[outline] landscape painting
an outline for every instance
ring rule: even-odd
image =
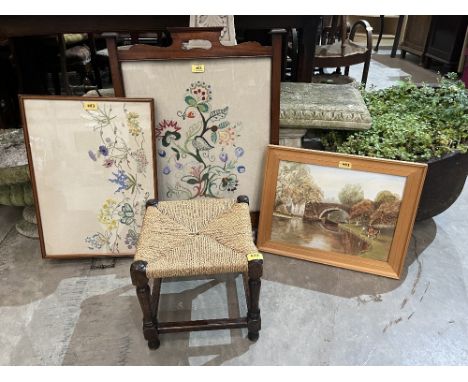
[[[271,226],[271,241],[285,243],[322,251],[327,251],[385,262],[388,260],[397,222],[406,181],[406,177],[363,171],[281,160],[279,163]]]

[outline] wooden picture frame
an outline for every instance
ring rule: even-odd
[[[297,149],[270,145],[267,150],[262,200],[257,243],[259,249],[271,253],[398,279],[401,273],[408,247],[427,168],[426,164],[405,162],[311,150]]]
[[[37,219],[42,257],[64,259],[98,257],[114,257],[133,256],[144,213],[146,199],[157,197],[157,185],[154,122],[154,104],[152,99],[20,95],[19,100]]]
[[[138,44],[128,49],[117,49],[115,37],[107,35],[107,42],[112,78],[116,96],[141,96],[154,98],[156,106],[156,128],[161,130],[173,128],[175,134],[182,134],[180,141],[168,146],[157,139],[158,154],[165,157],[158,158],[159,192],[161,199],[185,199],[213,194],[219,197],[237,196],[241,194],[249,194],[252,211],[258,211],[260,203],[263,150],[268,143],[279,144],[279,114],[282,36],[284,30],[272,30],[272,46],[262,46],[254,41],[232,46],[224,46],[218,41],[222,27],[211,28],[168,28],[173,42],[168,48]],[[238,116],[232,103],[242,101],[249,106],[249,111],[242,114],[252,116],[256,102],[258,114],[262,113],[262,122],[266,118],[266,138],[262,129],[265,124],[249,120],[248,127],[257,131],[257,137],[252,134],[249,138],[238,135],[240,141],[247,141],[253,146],[248,150],[242,147],[234,152],[234,142],[229,148],[228,138],[224,140],[224,154],[220,151],[221,141],[229,128],[222,130],[228,121],[235,129],[237,125],[224,119],[233,115]],[[264,61],[268,63],[270,72],[258,71],[259,79],[253,73],[238,80],[248,78],[250,82],[270,81],[267,97],[246,94],[251,101],[234,94],[230,95],[231,105],[226,100],[225,89],[229,87],[230,76],[237,76],[236,66],[254,62],[259,64]],[[192,153],[183,152],[179,144],[185,140],[184,132],[189,128],[189,123],[198,120],[203,111],[202,141],[198,136],[188,143],[189,148],[196,138],[201,141]],[[211,155],[214,161],[201,164],[202,172],[198,178],[186,169],[190,168],[181,156],[198,157],[202,150],[204,155]],[[194,95],[194,87],[198,82],[202,91],[213,91],[213,101],[201,103]],[[231,164],[231,171],[218,174],[203,173],[210,164],[221,167]],[[186,49],[189,40],[206,40],[212,45],[210,49],[198,48]],[[229,105],[229,115],[221,114],[218,124],[206,123],[213,113],[228,110]],[[226,65],[225,80],[220,79],[221,65]],[[181,174],[177,180],[174,165],[185,166],[176,174]],[[166,110],[176,105],[182,110],[174,109],[168,114]],[[217,78],[217,84],[209,83],[212,78]],[[174,84],[183,77],[183,84]],[[233,135],[240,130],[233,130],[228,133]],[[242,134],[251,133],[246,127]],[[172,183],[165,181],[174,176]],[[216,100],[221,94],[223,102]],[[251,168],[241,160],[249,162]],[[174,123],[179,130],[175,132]],[[256,139],[257,148],[253,148]],[[174,91],[174,96],[167,96]],[[244,126],[246,121],[241,119]]]

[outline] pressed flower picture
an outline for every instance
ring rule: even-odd
[[[90,250],[100,250],[104,248],[111,253],[119,254],[122,247],[121,241],[123,238],[126,249],[131,250],[135,248],[144,212],[144,206],[150,194],[142,188],[141,178],[147,176],[146,169],[149,162],[144,150],[145,134],[140,125],[140,115],[134,111],[129,111],[128,105],[123,104],[121,112],[126,120],[118,127],[114,121],[118,115],[111,106],[104,105],[94,110],[88,110],[86,119],[90,120],[97,139],[99,139],[99,145],[95,153],[92,149],[88,151],[91,160],[98,163],[98,158],[102,158],[102,167],[110,169],[108,181],[114,184],[115,190],[112,197],[106,198],[98,214],[98,221],[102,224],[103,229],[86,237],[85,241]]]
[[[270,103],[271,59],[263,58],[254,58],[211,60],[204,61],[205,73],[191,73],[191,65],[200,62],[191,60],[173,61],[141,62],[135,61],[122,63],[122,72],[126,96],[142,96],[154,98],[156,106],[155,134],[156,138],[158,177],[158,195],[161,200],[179,200],[205,197],[234,198],[242,194],[249,195],[252,211],[258,211],[263,171],[263,161],[265,149],[270,140]]]
[[[153,160],[154,134],[152,127],[152,102],[148,100],[97,100],[93,108],[87,109],[82,99],[48,100],[41,96],[23,100],[28,131],[41,224],[44,256],[91,256],[106,255],[110,256],[133,255],[137,242],[147,199],[156,195]]]

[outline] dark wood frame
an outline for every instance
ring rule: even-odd
[[[116,97],[125,97],[125,92],[121,68],[121,62],[130,61],[163,61],[206,58],[214,59],[221,58],[272,57],[271,90],[270,102],[271,106],[270,121],[270,144],[279,144],[280,83],[281,79],[281,65],[282,37],[287,31],[283,29],[275,29],[271,30],[272,38],[272,46],[262,46],[256,42],[247,42],[232,46],[225,46],[220,43],[219,37],[223,27],[212,27],[208,28],[168,28],[172,38],[172,44],[168,47],[161,47],[138,44],[127,50],[117,50],[115,34],[106,34],[106,41],[108,50],[112,81]],[[182,50],[182,43],[192,39],[207,40],[213,45],[210,49],[195,48],[188,50]]]
[[[265,166],[263,190],[257,245],[260,250],[275,254],[307,260],[348,269],[380,275],[396,279],[400,277],[406,253],[408,248],[427,169],[427,164],[407,162],[312,150],[299,149],[277,146],[269,146]],[[348,166],[349,171],[361,171],[400,176],[406,177],[405,185],[399,214],[387,261],[362,258],[332,251],[325,251],[294,244],[272,241],[271,236],[272,218],[276,192],[276,185],[280,161],[287,161],[336,168],[342,168],[343,163]]]
[[[263,46],[256,42],[247,42],[232,46],[225,46],[220,43],[219,37],[223,27],[210,27],[206,28],[167,28],[172,38],[172,44],[168,47],[162,47],[138,44],[126,50],[117,50],[116,33],[105,34],[109,57],[112,81],[116,97],[125,97],[125,92],[123,78],[121,70],[121,62],[132,61],[164,61],[205,58],[212,59],[258,57],[271,57],[272,61],[271,73],[270,122],[270,144],[279,144],[280,86],[281,82],[283,37],[287,33],[285,29],[271,29],[272,46]],[[188,50],[182,49],[182,44],[192,39],[209,41],[212,45],[210,49],[195,48]],[[253,227],[257,227],[259,215],[257,211],[251,213]]]
[[[153,285],[151,289],[149,283],[150,279],[146,273],[147,262],[140,260],[133,262],[130,267],[130,272],[132,283],[136,288],[136,292],[143,315],[143,334],[148,343],[149,349],[155,349],[159,348],[160,344],[159,334],[192,331],[241,328],[248,327],[248,338],[252,341],[256,341],[259,337],[259,332],[261,328],[261,319],[259,305],[259,300],[261,284],[261,277],[263,273],[263,260],[259,259],[248,260],[248,281],[244,280],[244,285],[246,300],[248,310],[247,317],[200,320],[168,322],[158,322],[158,311],[162,278],[153,279]],[[249,203],[248,197],[244,195],[240,195],[237,199],[237,203]],[[147,208],[155,207],[158,203],[157,199],[147,200]]]
[[[46,254],[42,224],[40,208],[34,168],[34,164],[32,156],[28,129],[24,106],[24,101],[33,99],[46,100],[51,100],[68,101],[73,100],[83,102],[145,102],[149,103],[151,112],[151,140],[153,167],[153,176],[154,194],[157,198],[157,180],[156,157],[154,125],[155,121],[154,116],[154,103],[153,99],[147,98],[97,97],[63,96],[20,95],[19,100],[22,124],[24,128],[23,130],[28,160],[29,169],[35,206],[40,245],[42,258],[49,259],[66,259],[89,258],[122,257],[133,257],[133,255],[125,254],[111,254],[107,255],[97,254],[84,254],[54,255],[50,256]]]

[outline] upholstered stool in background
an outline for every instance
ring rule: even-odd
[[[147,202],[147,207],[134,261],[130,270],[133,286],[134,284],[143,314],[143,333],[150,349],[157,349],[160,343],[158,334],[185,331],[240,328],[247,327],[249,340],[258,340],[261,323],[259,304],[259,298],[263,261],[253,241],[248,201],[248,196],[238,196],[237,201],[229,199],[202,199],[178,201],[161,201],[151,200]],[[244,277],[248,312],[246,317],[203,320],[179,322],[158,322],[158,310],[161,282],[163,278],[222,274],[224,273],[242,273]],[[153,288],[150,292],[149,280],[153,280]]]

